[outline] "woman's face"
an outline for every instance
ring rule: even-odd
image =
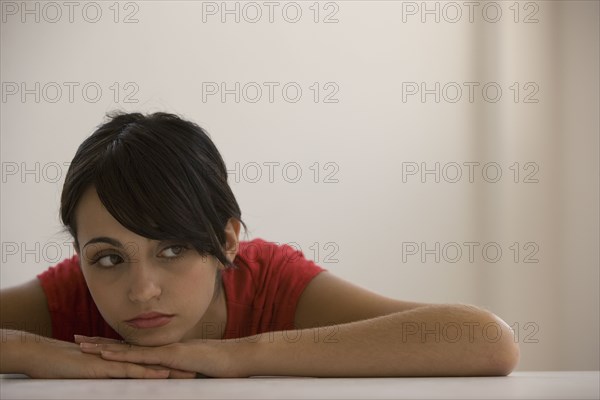
[[[95,190],[93,186],[84,193],[77,206],[76,215],[81,268],[91,294],[105,321],[128,342],[148,346],[157,346],[194,338],[219,338],[226,321],[225,295],[223,291],[221,296],[212,304],[217,268],[223,268],[222,264],[213,256],[202,256],[186,243],[151,240],[129,231],[113,218],[100,201]],[[141,314],[155,312],[173,316],[160,320],[166,325],[145,327],[140,326],[154,323],[135,323],[127,322]],[[230,260],[235,254],[227,253]]]

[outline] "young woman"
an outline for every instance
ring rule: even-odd
[[[61,219],[72,237],[76,254],[22,285],[0,291],[1,334],[0,373],[23,373],[36,378],[145,378],[246,377],[256,375],[284,375],[338,377],[508,375],[519,361],[519,349],[509,326],[491,312],[471,305],[417,303],[387,298],[340,279],[304,257],[301,251],[258,238],[240,242],[241,211],[227,181],[227,171],[223,159],[205,131],[197,125],[172,114],[115,113],[79,146],[66,176],[61,199]]]

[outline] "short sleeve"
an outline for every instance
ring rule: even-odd
[[[79,266],[79,258],[75,255],[62,261],[58,264],[37,275],[38,279],[46,297],[52,323],[52,337],[59,340],[74,342],[73,334],[79,334],[89,336],[100,336],[118,339],[121,338],[102,318],[90,294]]]
[[[263,310],[265,320],[270,319],[271,329],[295,329],[294,320],[296,308],[300,297],[305,288],[316,275],[327,270],[311,260],[306,258],[301,250],[296,249],[289,245],[263,241],[260,248],[263,253],[259,255],[263,267],[259,271],[259,276],[255,279],[256,287],[255,307]]]
[[[266,247],[267,253],[271,258],[268,262],[268,267],[262,270],[264,276],[260,281],[264,284],[257,290],[267,297],[273,298],[276,309],[290,308],[295,310],[301,294],[313,278],[325,269],[317,265],[311,260],[306,258],[303,252],[287,244],[281,244],[271,243]]]

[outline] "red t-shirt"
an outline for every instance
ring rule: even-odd
[[[222,274],[223,284],[227,302],[227,321],[223,338],[228,339],[248,336],[264,332],[294,329],[294,319],[297,302],[305,287],[318,273],[327,270],[305,258],[302,252],[286,244],[281,245],[258,238],[248,241],[240,241],[238,253],[234,261],[238,269],[225,269]],[[105,322],[91,296],[80,268],[77,254],[37,275],[46,296],[52,321],[52,336],[56,339],[73,342],[73,334],[121,339],[120,335]]]

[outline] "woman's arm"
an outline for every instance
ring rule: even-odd
[[[0,373],[20,373],[36,378],[98,378],[119,377],[142,378],[164,378],[168,377],[189,378],[196,376],[190,372],[171,370],[167,368],[148,365],[141,366],[129,363],[108,362],[97,356],[86,354],[82,354],[78,344],[58,340],[51,338],[51,319],[45,295],[37,278],[23,284],[0,291]]]
[[[511,329],[504,321],[487,311],[466,305],[431,305],[369,319],[338,325],[297,330],[265,333],[244,339],[252,354],[246,366],[246,375],[279,375],[331,377],[427,376],[467,376],[508,375],[516,366],[519,360],[519,349]]]
[[[470,376],[508,375],[519,361],[519,349],[510,327],[496,316],[484,310],[467,305],[430,305],[369,319],[336,325],[265,333],[236,339],[220,340],[207,340],[199,339],[157,347],[132,346],[124,344],[106,344],[82,346],[82,352],[100,355],[108,360],[153,364],[195,372],[211,377],[226,377],[230,378],[267,375],[331,377]]]
[[[27,366],[26,359],[23,355],[26,344],[26,336],[31,335],[26,332],[7,329],[0,329],[0,373],[3,374],[14,373],[27,374]]]
[[[519,361],[519,349],[512,330],[505,322],[490,312],[468,304],[433,304],[409,302],[388,298],[367,290],[326,272],[322,272],[312,279],[300,297],[295,314],[295,326],[301,329],[265,333],[237,339],[221,340],[195,340],[154,348],[112,344],[82,348],[82,351],[102,355],[104,359],[155,364],[195,372],[214,377],[240,377],[258,375],[285,375],[335,377],[352,376],[449,376],[508,375]]]
[[[0,290],[0,329],[15,331],[24,331],[43,336],[52,337],[51,315],[45,294],[38,279],[35,278],[22,284]]]
[[[410,360],[411,354],[413,358],[409,363],[403,362],[394,374],[421,376],[426,375],[475,375],[480,374],[505,375],[514,369],[519,359],[519,349],[511,329],[504,321],[489,311],[467,304],[438,304],[409,302],[386,297],[349,282],[328,272],[323,272],[316,276],[303,291],[298,303],[295,322],[296,327],[314,328],[327,325],[335,327],[337,336],[344,334],[349,342],[367,340],[369,330],[374,336],[387,343],[386,347],[400,352],[403,359]],[[345,323],[354,322],[360,327],[346,327]],[[495,368],[490,364],[505,364],[503,368]]]
[[[43,378],[47,379],[58,378],[62,379],[85,378],[148,378],[152,379],[169,378],[194,378],[195,374],[188,371],[181,371],[153,365],[139,365],[131,363],[104,360],[96,355],[82,353],[78,344],[65,342],[23,331],[1,329],[2,340],[0,346],[0,373],[14,373],[25,374],[33,378]]]
[[[51,325],[51,318],[45,295],[38,279],[34,278],[22,284],[0,290],[0,373],[18,373],[27,374],[29,365],[27,353],[32,344],[38,344],[43,340],[48,340],[52,336]]]

